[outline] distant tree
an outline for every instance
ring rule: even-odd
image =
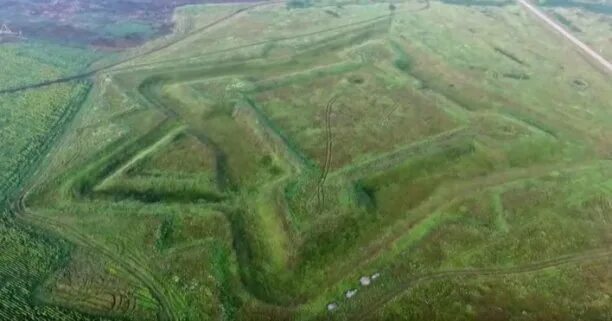
[[[287,8],[290,9],[294,9],[307,8],[312,6],[313,5],[312,0],[290,0],[288,1],[287,2]]]

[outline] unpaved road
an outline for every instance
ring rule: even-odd
[[[606,72],[612,74],[612,64],[587,45],[575,37],[552,19],[542,12],[540,9],[533,5],[527,0],[517,0],[517,2],[531,12],[540,19],[549,25],[579,48],[585,53],[599,63],[604,68]]]

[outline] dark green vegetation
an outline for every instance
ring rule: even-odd
[[[58,1],[38,0],[5,0],[0,7],[0,24],[5,23],[15,32],[21,31],[23,37],[30,39],[41,40],[74,45],[91,45],[102,48],[119,49],[136,45],[151,39],[153,35],[167,34],[173,24],[172,17],[173,10],[178,6],[189,4],[207,2],[200,0],[67,0]],[[0,36],[0,42],[19,40],[6,37]]]
[[[0,134],[4,143],[0,152],[0,201],[4,202],[6,197],[12,193],[13,189],[20,185],[28,168],[34,166],[37,157],[47,152],[53,137],[57,137],[83,102],[89,90],[89,85],[83,82],[74,81],[52,85],[37,91],[7,94],[0,97]],[[6,44],[1,46],[0,57],[3,62],[3,71],[0,75],[2,89],[14,87],[38,81],[53,79],[77,72],[95,59],[95,55],[86,50],[56,46],[31,43],[27,44]]]
[[[17,310],[36,321],[43,312],[51,318],[139,320],[607,320],[611,314],[610,289],[612,182],[612,114],[610,76],[596,69],[572,49],[558,50],[560,39],[516,6],[462,6],[412,1],[389,7],[388,3],[361,5],[323,6],[315,2],[287,11],[287,3],[272,3],[235,12],[247,5],[191,7],[178,13],[177,24],[193,28],[156,52],[142,47],[143,55],[97,74],[90,91],[74,86],[75,107],[65,121],[45,121],[50,151],[41,163],[30,157],[39,170],[25,168],[13,171],[25,177],[11,183],[15,198],[3,224],[8,267],[1,280],[18,270],[28,282],[11,282],[1,294],[0,317]],[[202,20],[225,19],[219,26],[208,28]],[[34,95],[67,83],[24,92]]]

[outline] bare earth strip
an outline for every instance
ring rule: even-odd
[[[588,55],[603,66],[606,71],[612,74],[612,64],[587,45],[575,37],[569,32],[562,27],[553,20],[547,16],[539,9],[533,5],[527,0],[517,0],[519,3],[521,5],[530,11],[534,14],[540,19],[549,25],[570,41]]]

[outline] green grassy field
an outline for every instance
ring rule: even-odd
[[[19,94],[4,95],[1,99],[42,99],[40,95],[55,95],[59,112],[50,113],[47,105],[16,117],[33,128],[29,141],[61,133],[29,180],[14,179],[12,186],[24,186],[12,204],[14,217],[8,224],[28,224],[19,234],[43,263],[28,279],[37,281],[12,305],[31,306],[57,317],[151,320],[604,320],[612,315],[610,270],[612,190],[612,95],[609,76],[519,6],[502,2],[474,4],[410,1],[399,3],[314,3],[305,8],[289,10],[286,3],[189,6],[176,12],[177,34],[134,50],[130,55],[143,55],[97,74],[92,85],[62,83]],[[69,112],[75,110],[65,122],[55,115]],[[12,164],[4,173],[19,173]],[[17,252],[24,243],[7,248]],[[14,308],[0,306],[0,314]]]
[[[49,278],[69,262],[73,246],[55,235],[27,226],[5,208],[8,199],[13,198],[19,193],[19,188],[31,177],[31,173],[39,164],[39,160],[46,155],[54,141],[61,137],[66,125],[70,123],[88,93],[90,85],[83,81],[72,81],[21,93],[3,94],[0,98],[0,135],[2,143],[0,150],[0,202],[2,206],[0,213],[0,320],[109,320],[101,315],[90,315],[62,306],[41,304],[38,295]],[[85,50],[61,47],[43,43],[17,43],[0,45],[0,56],[3,62],[0,82],[3,89],[65,76],[86,67],[97,56]]]

